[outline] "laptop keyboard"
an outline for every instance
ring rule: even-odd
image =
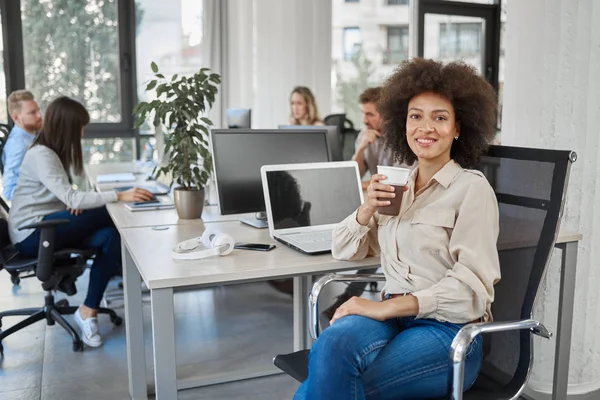
[[[319,243],[332,242],[332,231],[327,231],[317,232],[313,232],[301,234],[286,235],[286,238],[290,241],[296,244],[302,244]]]

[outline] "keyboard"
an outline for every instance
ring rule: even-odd
[[[284,237],[291,242],[298,244],[321,243],[332,242],[332,231],[328,230],[329,231],[315,232],[305,233],[299,234],[285,235]]]

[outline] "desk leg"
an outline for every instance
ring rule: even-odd
[[[309,341],[308,328],[308,301],[310,290],[311,276],[302,276],[300,277],[294,277],[294,292],[293,303],[294,321],[293,319],[294,327],[293,335],[294,341],[294,352],[312,347]]]
[[[155,380],[155,388],[156,400],[171,400],[177,398],[176,356],[175,339],[173,288],[151,290],[152,327],[153,333],[154,368]]]
[[[567,399],[570,349],[573,319],[574,296],[578,243],[576,242],[570,242],[556,246],[562,250],[562,258],[560,278],[560,286],[558,316],[556,341],[554,371],[554,375],[552,395],[552,400],[562,400]]]
[[[141,289],[141,277],[127,248],[122,241],[123,284],[124,286],[124,293],[126,337],[126,343],[128,366],[129,392],[132,399],[136,400],[147,399],[148,395],[147,390],[146,369],[143,326],[142,294]]]

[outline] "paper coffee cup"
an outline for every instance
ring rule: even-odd
[[[385,175],[388,178],[379,182],[382,183],[397,186],[395,185],[405,186],[408,180],[411,170],[407,168],[400,167],[384,166],[377,166],[378,175],[379,174]]]
[[[382,183],[396,187],[394,192],[396,196],[393,198],[381,198],[380,201],[390,201],[390,205],[378,208],[378,212],[381,214],[395,216],[399,215],[404,189],[408,181],[411,170],[406,168],[386,166],[377,166],[378,174],[385,175],[387,179],[379,181]]]

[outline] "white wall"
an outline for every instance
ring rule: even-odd
[[[286,124],[289,118],[289,95],[294,86],[301,85],[309,87],[315,95],[321,116],[328,114],[330,109],[331,65],[331,26],[332,20],[330,0],[254,0],[254,6],[256,42],[256,77],[255,100],[253,112],[253,128],[276,128],[278,124]]]
[[[545,148],[568,149],[576,151],[580,159],[572,167],[566,207],[562,227],[583,233],[584,238],[579,247],[574,318],[569,379],[569,394],[588,393],[600,389],[600,342],[597,338],[600,325],[600,247],[596,243],[600,234],[600,184],[600,0],[509,0],[507,12],[506,43],[506,62],[502,135],[502,144]],[[556,333],[557,304],[560,252],[556,251],[535,316],[546,323]],[[534,370],[530,386],[540,392],[550,393],[555,342],[536,339]]]

